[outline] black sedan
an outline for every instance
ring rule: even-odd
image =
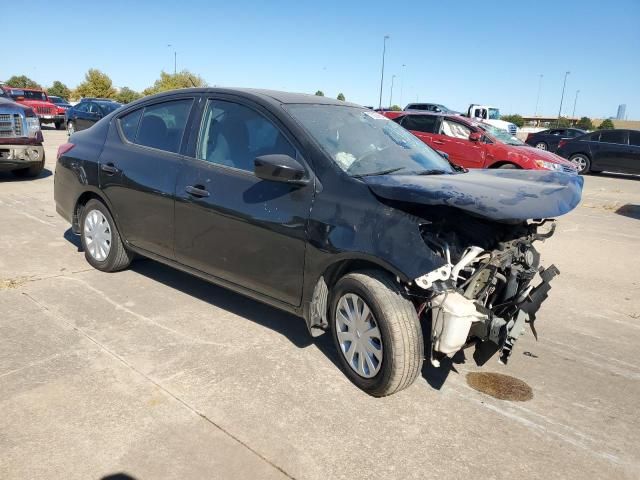
[[[106,116],[89,130],[75,133],[59,149],[54,181],[56,209],[80,236],[86,260],[98,270],[113,272],[126,268],[138,253],[302,317],[312,335],[330,330],[339,363],[352,382],[373,396],[385,396],[408,387],[420,373],[425,355],[434,365],[468,345],[476,345],[480,363],[497,353],[504,364],[527,322],[532,323],[558,269],[542,267],[533,243],[554,233],[541,219],[556,217],[574,208],[580,200],[583,177],[545,171],[497,170],[456,171],[444,158],[400,126],[380,114],[359,106],[318,96],[245,89],[183,89],[140,99]],[[421,321],[432,324],[430,351],[425,352]]]
[[[61,97],[57,96],[48,95],[49,100],[53,103],[58,107],[65,109],[71,108],[72,106],[67,100]]]
[[[556,128],[533,133],[531,133],[527,136],[526,143],[539,149],[546,150],[553,152],[556,152],[560,140],[576,138],[583,135],[587,132],[584,130],[573,128]]]
[[[590,133],[571,140],[561,141],[557,154],[572,161],[576,166],[581,174],[592,172],[597,173],[604,171],[636,174],[640,174],[640,131],[632,130],[616,129],[612,130],[604,130]]]
[[[69,135],[72,135],[74,132],[83,130],[88,128],[104,117],[121,107],[123,105],[114,101],[99,99],[101,100],[95,100],[83,100],[74,106],[66,110],[65,115],[65,122]]]

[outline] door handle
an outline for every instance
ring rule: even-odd
[[[113,163],[109,163],[105,164],[100,164],[100,169],[105,172],[109,175],[111,175],[115,174],[119,172],[119,169],[114,166]]]
[[[433,140],[433,143],[439,145],[443,145],[446,143],[443,141],[437,140]]]
[[[209,197],[210,193],[203,187],[199,185],[197,186],[188,186],[184,189],[189,195],[200,198]]]

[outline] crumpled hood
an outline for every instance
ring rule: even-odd
[[[402,175],[398,174],[363,177],[361,178],[377,196],[392,200],[428,205],[454,207],[495,221],[508,222],[557,217],[567,213],[577,206],[581,198],[583,180],[581,176],[548,171],[495,169],[497,170],[472,170],[468,172],[448,175]]]

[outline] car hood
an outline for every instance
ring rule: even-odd
[[[501,222],[511,222],[556,217],[567,213],[577,206],[581,198],[583,178],[579,176],[547,171],[523,170],[506,170],[474,170],[464,173],[445,175],[402,175],[398,174],[366,177],[361,178],[377,196],[391,200],[434,206],[447,206],[457,208],[482,217]]]
[[[574,168],[572,163],[554,153],[526,145],[519,145],[515,146],[509,146],[509,157],[516,155],[520,156],[523,161],[531,160],[529,161],[541,160],[553,163],[557,163],[572,168]],[[509,158],[510,160],[514,159]]]

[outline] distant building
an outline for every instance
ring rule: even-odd
[[[624,120],[626,115],[626,104],[620,104],[618,107],[616,118],[618,120]]]

